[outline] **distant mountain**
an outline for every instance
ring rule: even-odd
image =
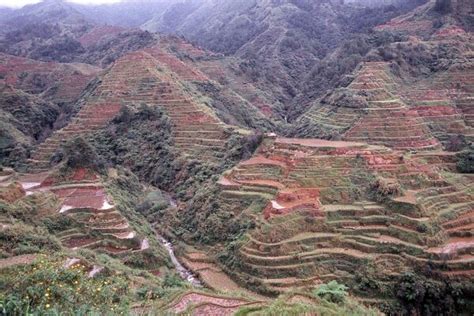
[[[47,0],[40,3],[26,6],[17,10],[12,10],[4,19],[0,19],[0,52],[43,61],[76,62],[85,62],[105,67],[126,52],[142,48],[154,42],[155,38],[149,32],[136,29],[129,29],[113,27],[106,27],[101,23],[94,22],[92,11],[99,7],[77,5],[60,0]],[[111,10],[118,14],[123,11]]]
[[[146,32],[123,30],[134,37],[120,36],[116,29],[96,29],[105,24],[126,27],[140,27],[146,31],[180,35],[201,47],[235,58],[234,64],[240,76],[260,89],[268,92],[284,106],[279,112],[283,118],[291,121],[304,111],[311,101],[335,87],[345,74],[349,74],[368,51],[390,39],[372,38],[369,31],[373,26],[381,24],[427,0],[389,2],[388,6],[372,8],[365,2],[347,3],[337,0],[283,0],[279,1],[259,0],[237,1],[198,0],[170,1],[128,1],[107,5],[93,6],[73,4],[58,0],[48,0],[44,2],[15,10],[13,16],[4,23],[6,33],[0,41],[0,50],[6,53],[43,60],[53,60],[65,62],[82,61],[103,65],[107,65],[125,52],[148,45],[153,41],[152,36]],[[94,45],[83,46],[82,37],[90,38],[98,37]],[[47,31],[47,34],[37,34],[37,30]]]
[[[13,9],[6,7],[0,6],[0,21],[4,20],[9,15],[13,10]]]
[[[13,24],[16,26],[24,25],[35,22],[50,23],[73,24],[84,23],[86,20],[84,16],[73,8],[70,4],[60,0],[45,0],[39,3],[25,6],[17,10],[13,10],[4,22]]]
[[[189,0],[168,7],[142,26],[146,30],[178,34],[193,42],[210,50],[238,57],[249,62],[242,63],[240,67],[250,80],[260,83],[265,89],[273,92],[280,100],[288,105],[288,115],[290,119],[295,116],[302,110],[308,96],[313,97],[323,94],[329,89],[345,74],[353,69],[357,62],[353,61],[332,68],[332,73],[323,73],[319,69],[331,61],[331,54],[344,43],[350,41],[359,41],[363,44],[347,44],[355,49],[341,52],[343,58],[364,55],[375,43],[368,44],[366,35],[373,26],[380,24],[425,2],[425,0],[411,1],[389,1],[387,6],[372,8],[359,1],[355,4],[332,0],[287,0],[279,1],[257,0],[241,1]],[[303,93],[305,97],[297,97]]]
[[[86,16],[88,20],[94,23],[99,24],[116,25],[126,27],[138,27],[152,18],[173,4],[172,2],[165,0],[142,0],[132,1],[133,0],[101,5],[85,5],[70,3],[69,5],[79,12]]]

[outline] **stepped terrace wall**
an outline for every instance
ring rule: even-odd
[[[338,90],[322,104],[313,107],[299,120],[302,125],[308,124],[315,133],[328,138],[340,137],[344,140],[356,142],[364,142],[374,145],[381,145],[400,150],[428,150],[439,149],[440,145],[430,132],[427,124],[417,112],[408,107],[398,95],[399,85],[390,71],[389,64],[384,62],[367,62],[362,64],[355,74],[355,78],[347,88]]]
[[[474,90],[473,86],[474,78],[474,72],[472,68],[457,70],[454,66],[453,69],[445,72],[440,73],[426,80],[421,81],[402,92],[402,97],[423,119],[427,123],[433,134],[446,145],[449,145],[449,138],[460,135],[464,135],[467,139],[472,141],[474,138],[473,119],[472,100],[474,96]]]
[[[40,192],[49,192],[54,194],[60,202],[58,206],[57,212],[72,219],[80,225],[75,228],[63,230],[57,236],[64,246],[74,250],[79,249],[92,249],[114,256],[124,256],[144,249],[143,237],[140,238],[114,204],[111,198],[106,192],[100,178],[90,170],[76,169],[68,177],[59,179],[54,175],[43,174],[31,175],[26,175],[20,178],[20,182],[29,196]]]
[[[87,85],[102,69],[86,64],[65,64],[50,62],[43,62],[4,54],[0,54],[0,82],[7,84],[31,94],[42,94],[47,99],[57,103],[62,103],[75,102]]]
[[[383,62],[364,62],[354,74],[355,78],[347,88],[338,89],[328,98],[313,106],[300,120],[299,132],[305,135],[333,138],[343,136],[344,140],[363,141],[373,144],[379,144],[397,149],[412,150],[421,150],[440,149],[438,141],[447,148],[452,148],[450,141],[463,135],[470,142],[473,138],[472,120],[473,78],[472,63],[473,59],[472,34],[463,29],[453,21],[437,31],[433,29],[425,34],[424,40],[412,36],[405,42],[398,42],[390,45],[383,52],[393,54],[392,64]],[[419,9],[415,15],[411,14],[399,18],[402,24],[418,15],[428,14],[431,4]],[[345,91],[341,96],[350,95],[353,99],[341,98],[339,90]],[[445,47],[456,47],[456,50],[445,51]],[[429,55],[439,55],[435,61]],[[430,16],[427,22],[433,22]],[[423,52],[418,54],[417,49]]]
[[[391,76],[388,67],[388,63],[382,63],[370,62],[363,65],[356,75],[356,79],[349,85],[348,89],[367,95],[368,106],[362,110],[367,114],[361,116],[360,120],[351,127],[343,136],[346,139],[352,141],[363,141],[371,144],[382,145],[397,149],[408,149],[425,150],[440,148],[438,141],[431,135],[429,130],[426,125],[416,112],[411,110],[400,100],[393,93],[397,88],[397,84]]]
[[[472,235],[472,213],[474,206],[471,178],[458,175],[463,181],[456,180],[455,185],[438,173],[438,166],[427,161],[420,157],[378,146],[371,146],[361,143],[336,142],[309,140],[266,138],[254,157],[240,164],[225,174],[219,182],[222,189],[222,199],[245,199],[255,196],[266,199],[267,203],[262,212],[262,222],[247,237],[235,255],[241,266],[235,277],[244,279],[250,277],[265,285],[268,290],[280,292],[334,280],[353,285],[357,283],[354,272],[373,267],[374,275],[370,275],[384,288],[356,295],[377,295],[377,291],[389,293],[400,275],[416,266],[423,267],[430,263],[436,273],[457,277],[472,277],[474,239]],[[374,188],[373,184],[378,179],[388,179],[400,187],[399,193],[385,195]]]
[[[181,75],[189,70],[185,64],[175,59],[158,48],[149,49],[155,54],[156,58],[144,50],[126,55],[118,60],[102,78],[101,82],[89,96],[83,101],[84,105],[78,113],[66,127],[57,131],[36,149],[31,158],[30,162],[32,170],[41,171],[49,168],[49,160],[60,145],[72,137],[81,134],[85,134],[104,127],[119,113],[121,107],[126,106],[133,108],[142,104],[163,107],[173,124],[174,128],[174,140],[177,147],[184,153],[198,159],[217,159],[224,149],[225,141],[232,131],[216,117],[210,108],[193,100],[191,96],[184,92],[184,87],[176,77]],[[202,77],[191,71],[191,77],[195,76]]]

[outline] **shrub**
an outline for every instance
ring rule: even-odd
[[[65,144],[62,149],[62,155],[67,167],[72,169],[81,168],[90,168],[96,171],[102,171],[104,168],[104,164],[97,154],[95,150],[84,138],[80,137],[76,137]]]
[[[315,295],[321,298],[334,303],[342,303],[345,299],[347,295],[347,289],[348,289],[345,285],[341,284],[340,284],[336,281],[332,281],[327,284],[324,284],[320,286],[314,291],[314,295]]]
[[[391,196],[398,196],[403,192],[399,183],[392,180],[384,179],[382,178],[378,178],[372,186],[373,189],[376,195],[383,198]]]
[[[135,113],[126,107],[122,108],[119,115],[113,120],[106,129],[96,132],[94,136],[92,143],[98,154],[106,161],[112,165],[125,165],[140,178],[162,189],[169,190],[172,183],[178,170],[176,153],[172,146],[171,130],[172,126],[169,119],[159,107],[150,107],[142,104]]]
[[[17,223],[0,231],[0,246],[2,250],[8,253],[12,253],[17,255],[22,254],[39,252],[39,250],[56,251],[60,250],[61,248],[60,242],[55,238],[48,234],[44,228],[28,226],[22,223]]]
[[[446,150],[452,152],[457,152],[463,150],[468,144],[468,143],[465,136],[463,135],[454,135],[456,136],[451,136],[448,140],[447,144],[446,145]]]
[[[462,173],[474,173],[474,145],[470,145],[469,148],[459,154],[458,153],[458,158],[457,167],[458,171]]]
[[[472,283],[467,280],[459,283],[446,280],[440,281],[429,278],[422,274],[409,273],[405,273],[399,279],[395,287],[395,294],[401,304],[400,305],[404,311],[400,311],[399,314],[408,315],[458,315],[462,311],[464,315],[472,314],[472,307],[467,302],[466,298],[471,296],[473,288]],[[441,300],[444,304],[440,304]]]
[[[58,258],[48,259],[41,255],[33,265],[4,269],[0,277],[0,309],[7,315],[56,315],[63,314],[67,315],[114,314],[127,313],[129,289],[127,280],[121,277],[107,277],[107,279],[95,278],[89,278],[86,267],[80,264],[75,265],[69,268],[64,268],[64,258]]]
[[[185,283],[181,277],[174,273],[167,273],[164,278],[163,283],[163,287],[168,288],[182,287],[186,284]]]

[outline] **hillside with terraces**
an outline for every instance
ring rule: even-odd
[[[79,134],[87,134],[104,127],[118,114],[123,107],[135,108],[143,104],[151,106],[162,107],[170,118],[174,127],[174,139],[176,146],[188,154],[196,152],[196,157],[203,157],[199,153],[209,153],[213,156],[217,155],[223,148],[225,140],[231,129],[219,120],[210,108],[205,105],[193,100],[193,96],[183,92],[183,86],[186,81],[205,81],[207,77],[191,68],[172,55],[157,47],[147,50],[129,54],[119,59],[101,79],[100,84],[81,100],[83,106],[68,125],[57,131],[37,148],[33,154],[30,163],[34,170],[41,171],[48,168],[52,156],[62,143]],[[135,73],[133,77],[128,76],[131,72]]]
[[[200,90],[199,86],[217,85],[216,79],[211,79],[196,66],[182,61],[170,52],[177,45],[181,44],[179,40],[171,38],[158,45],[123,56],[112,65],[100,78],[100,82],[83,94],[78,102],[80,109],[72,118],[68,125],[56,131],[33,151],[29,164],[36,171],[44,171],[49,167],[51,158],[57,149],[71,137],[80,134],[87,135],[107,125],[117,115],[123,107],[134,108],[144,105],[162,108],[173,123],[173,140],[177,148],[185,154],[202,159],[222,157],[226,141],[231,134],[249,134],[242,127],[272,126],[264,114],[264,109],[258,104],[261,100],[249,99],[242,112],[251,111],[256,114],[253,118],[247,119],[237,112],[233,112],[233,108],[225,108],[229,99],[234,100],[232,106],[236,107],[243,97],[253,92],[243,92],[232,89],[217,91],[212,97],[208,92]],[[211,104],[213,96],[221,98],[220,108]],[[209,54],[194,47],[194,53]],[[128,76],[133,71],[134,77]]]
[[[380,302],[392,295],[391,290],[398,276],[412,269],[429,265],[435,275],[444,278],[472,278],[472,246],[472,212],[473,206],[472,177],[450,173],[449,163],[441,156],[418,154],[413,155],[383,147],[360,143],[272,138],[267,138],[252,159],[243,162],[225,174],[219,181],[222,199],[264,199],[266,204],[262,211],[263,217],[255,229],[243,239],[235,255],[240,264],[236,274],[240,279],[249,274],[260,281],[268,291],[284,292],[296,287],[312,286],[335,279],[346,284],[355,284],[354,271],[363,274],[371,269],[378,288],[371,289],[354,288],[356,295],[364,296],[369,301],[376,298]],[[248,208],[233,211],[247,212]],[[443,177],[439,171],[447,170]]]
[[[369,1],[308,0],[254,0],[243,3],[227,0],[137,3],[126,0],[108,5],[83,5],[60,0],[47,0],[18,9],[0,9],[0,285],[0,311],[7,314],[200,315],[471,315],[474,311],[474,79],[473,8],[468,0]]]

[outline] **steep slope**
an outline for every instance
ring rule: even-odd
[[[249,292],[222,292],[199,288],[191,288],[172,274],[166,255],[146,223],[129,207],[139,202],[134,196],[141,188],[120,170],[109,170],[109,174],[100,176],[94,171],[85,167],[31,175],[18,175],[11,169],[0,170],[0,201],[2,208],[0,219],[1,258],[0,263],[1,276],[0,295],[5,302],[17,302],[16,304],[6,304],[5,309],[8,313],[21,313],[27,310],[43,313],[62,311],[76,312],[80,309],[100,313],[191,313],[195,315],[232,315],[238,311],[244,315],[250,315],[261,310],[272,309],[277,302]],[[281,308],[295,312],[299,310],[330,311],[337,313],[346,313],[350,310],[367,315],[377,315],[377,310],[365,308],[350,298],[334,305],[310,293],[295,292],[278,299],[286,302]],[[17,299],[29,298],[18,303]]]
[[[439,15],[433,11],[433,2],[419,8],[413,13],[402,18],[398,18],[384,25],[377,27],[377,30],[405,33],[410,36],[409,40],[388,45],[368,55],[369,60],[385,60],[381,62],[367,62],[361,65],[350,79],[351,83],[333,92],[318,102],[299,119],[295,135],[322,135],[329,138],[341,137],[350,140],[358,139],[377,144],[383,139],[383,144],[396,148],[402,148],[391,142],[390,137],[398,137],[407,141],[413,137],[428,140],[430,132],[448,148],[460,137],[472,141],[473,134],[470,111],[467,105],[472,97],[472,34],[463,29],[455,13],[444,16]],[[445,21],[437,28],[433,27],[433,20],[438,17]],[[399,120],[400,115],[406,119]],[[411,127],[404,127],[405,123]]]
[[[57,236],[64,246],[71,249],[93,249],[115,256],[125,256],[147,249],[148,241],[144,241],[143,236],[138,236],[125,217],[121,214],[108,194],[99,176],[90,170],[82,169],[73,170],[69,178],[65,178],[63,173],[60,180],[53,175],[44,174],[20,176],[19,181],[28,196],[43,192],[49,192],[54,194],[60,202],[55,210],[62,215],[74,218],[71,220],[83,225],[73,229],[61,231]]]
[[[140,295],[140,288],[147,293],[160,289],[170,302],[170,293],[183,290],[186,286],[176,278],[166,252],[156,239],[149,225],[129,207],[139,201],[137,194],[140,186],[116,170],[110,175],[100,175],[89,169],[80,168],[72,170],[55,170],[47,174],[19,175],[9,169],[1,169],[0,174],[0,237],[1,241],[0,252],[0,296],[3,302],[18,302],[4,306],[7,314],[21,314],[28,310],[42,314],[60,311],[74,313],[80,310],[101,313],[130,312],[136,302],[144,302]],[[165,285],[164,278],[175,279],[174,284]]]
[[[77,9],[82,7],[60,0],[48,0],[33,5],[29,5],[17,10],[13,10],[11,15],[0,21],[2,28],[0,32],[0,51],[5,53],[28,58],[45,61],[74,62],[84,62],[101,66],[107,66],[121,56],[131,51],[138,50],[156,43],[156,38],[149,33],[135,29],[129,29],[117,27],[105,26],[100,22],[96,22],[85,12]],[[85,6],[85,7],[93,10],[94,6]]]
[[[329,74],[323,74],[318,69],[330,61],[329,56],[339,45],[370,28],[422,2],[406,2],[400,7],[387,7],[383,10],[370,9],[362,5],[341,4],[337,1],[263,1],[240,2],[230,1],[196,1],[186,6],[186,14],[182,14],[184,5],[177,5],[161,13],[153,20],[143,25],[144,29],[177,33],[206,48],[229,55],[241,57],[240,68],[249,80],[257,84],[262,90],[271,91],[276,98],[285,104],[285,116],[290,120],[301,112],[308,101],[308,97],[320,96],[328,89],[333,87],[347,70],[339,71],[331,70]],[[293,99],[302,92],[306,93],[296,100]],[[174,29],[170,29],[167,21],[171,21]],[[334,76],[328,81],[320,78]],[[357,52],[347,52],[347,57]]]
[[[182,62],[159,46],[152,48],[128,54],[118,60],[102,78],[100,84],[88,95],[82,101],[84,105],[79,112],[67,126],[57,131],[43,143],[39,147],[32,156],[31,162],[36,170],[41,170],[49,167],[50,159],[61,143],[65,142],[78,134],[86,134],[106,126],[119,112],[122,107],[136,108],[143,104],[162,107],[170,118],[174,128],[174,143],[182,152],[199,159],[214,159],[223,153],[225,141],[232,133],[232,127],[222,123],[211,109],[185,90],[186,81],[203,82],[209,80],[204,74]]]
[[[78,63],[66,64],[51,62],[47,63],[0,53],[0,76],[3,84],[30,94],[41,96],[47,100],[59,104],[75,103],[87,85],[100,71],[100,69],[91,65]]]
[[[62,310],[107,314],[180,313],[200,315],[305,314],[379,314],[354,303],[353,299],[378,307],[387,314],[471,314],[474,309],[473,275],[474,257],[474,179],[471,173],[473,129],[473,51],[471,11],[464,0],[433,1],[399,17],[418,2],[394,1],[273,0],[237,1],[194,0],[177,3],[128,3],[88,8],[53,0],[21,10],[18,26],[11,19],[1,32],[4,53],[0,54],[0,137],[1,161],[31,174],[19,174],[0,167],[0,302],[22,302],[11,314],[29,312],[45,314]],[[182,37],[159,35],[128,27],[154,16],[144,27],[182,34],[204,47],[195,46]],[[208,289],[194,289],[173,274],[170,259],[183,276],[195,274]],[[99,15],[122,26],[103,25],[82,19],[92,10],[95,21]],[[75,276],[57,283],[66,286],[62,292],[51,285],[65,274]],[[127,20],[118,9],[138,10]],[[26,170],[20,159],[30,157]],[[156,7],[163,11],[141,13]],[[308,138],[284,138],[282,134]],[[261,295],[280,296],[274,300]],[[46,259],[42,254],[57,254]]]
[[[0,109],[2,125],[2,155],[1,159],[3,164],[14,166],[19,166],[33,145],[44,140],[56,126],[60,124],[69,113],[71,105],[76,102],[83,91],[100,69],[86,64],[72,64],[46,63],[4,54],[0,54],[0,82],[1,96]]]
[[[454,156],[446,153],[409,155],[383,147],[368,146],[362,143],[336,142],[309,139],[305,140],[297,139],[267,138],[254,157],[241,163],[220,179],[221,199],[229,202],[220,205],[236,205],[235,200],[266,200],[258,226],[241,240],[232,256],[223,258],[225,263],[231,265],[227,271],[243,282],[250,274],[261,286],[261,290],[281,292],[297,287],[309,287],[321,282],[336,280],[352,286],[355,294],[373,299],[377,302],[390,301],[394,296],[390,289],[396,287],[400,277],[414,268],[430,265],[434,278],[472,279],[473,245],[471,220],[474,200],[472,193],[472,177],[448,173],[442,178],[439,170],[450,170]],[[361,286],[358,272],[378,285],[373,289]],[[236,215],[249,209],[233,209]],[[472,294],[465,288],[467,297]]]

